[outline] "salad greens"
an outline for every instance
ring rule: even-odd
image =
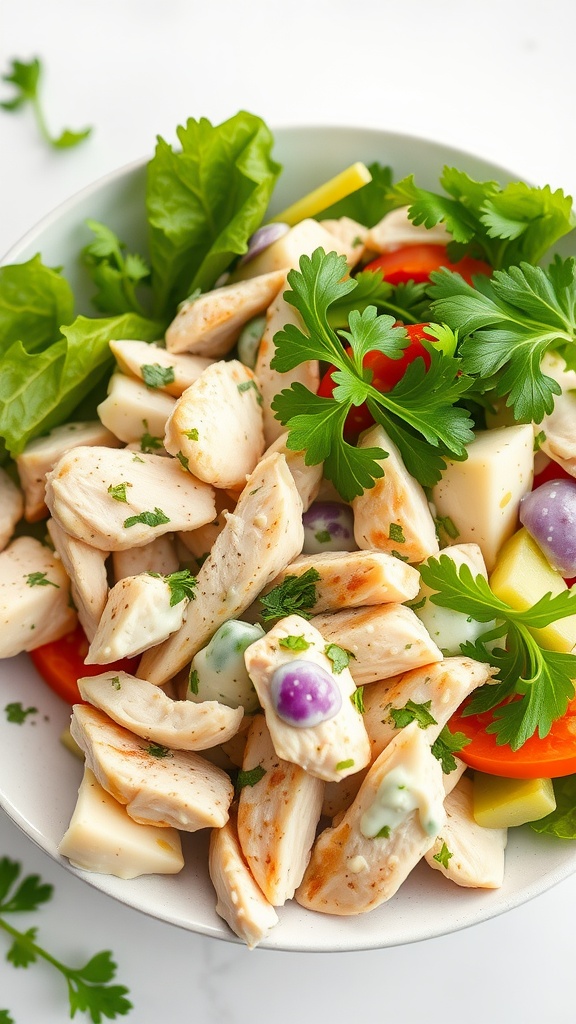
[[[68,149],[80,143],[90,136],[92,129],[88,128],[76,132],[66,128],[58,135],[53,135],[48,127],[40,99],[40,87],[42,71],[42,65],[38,57],[29,62],[23,62],[16,59],[12,61],[11,72],[1,77],[4,81],[13,85],[16,91],[11,99],[0,102],[0,107],[8,112],[16,112],[29,103],[32,108],[38,130],[42,138],[52,147],[56,149]]]
[[[58,960],[36,942],[37,928],[33,927],[23,931],[18,930],[6,920],[7,916],[16,913],[27,913],[35,911],[52,897],[54,887],[45,883],[36,875],[29,875],[20,880],[21,865],[4,856],[0,861],[0,928],[11,937],[12,943],[5,957],[15,968],[27,968],[40,958],[51,964],[66,980],[71,1018],[79,1011],[88,1014],[93,1024],[100,1024],[104,1018],[113,1019],[128,1014],[133,1006],[126,997],[129,993],[127,987],[110,983],[116,972],[116,965],[109,950],[94,955],[82,968],[72,968]],[[8,1011],[0,1011],[0,1020],[9,1021]]]

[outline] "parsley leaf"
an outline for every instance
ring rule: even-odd
[[[325,646],[324,651],[325,654],[331,662],[334,673],[339,674],[349,665],[351,660],[356,656],[350,651],[341,647],[334,643],[330,643]]]
[[[301,575],[289,575],[267,594],[260,597],[260,602],[264,609],[262,616],[264,622],[282,618],[292,614],[297,614],[304,618],[310,618],[312,609],[317,599],[316,582],[320,579],[320,575],[316,569],[310,568]]]
[[[481,622],[500,621],[501,625],[485,633],[473,644],[462,645],[463,653],[496,666],[498,670],[497,684],[486,684],[474,693],[465,713],[473,714],[494,708],[494,720],[487,726],[487,732],[495,734],[498,745],[507,744],[515,751],[537,732],[541,739],[548,734],[553,722],[564,714],[575,690],[573,681],[576,677],[576,656],[548,650],[540,646],[534,632],[557,620],[571,616],[576,613],[576,593],[567,591],[553,597],[547,593],[529,609],[517,610],[495,596],[482,575],[474,576],[466,564],[458,568],[449,557],[440,555],[439,559],[430,559],[419,567],[424,584],[435,592],[428,599],[441,607],[461,610],[464,606],[471,617]],[[486,644],[506,634],[506,646],[488,650]]]
[[[127,518],[123,524],[124,528],[129,528],[135,525],[140,524],[146,525],[152,527],[156,527],[170,522],[170,520],[160,508],[156,507],[153,511],[144,511],[141,513]]]
[[[175,381],[175,371],[173,366],[163,366],[160,364],[157,363],[153,364],[144,364],[141,366],[142,378],[147,387],[154,389],[165,387]]]
[[[301,635],[289,635],[279,640],[279,647],[293,651],[304,651],[310,648],[311,644]]]
[[[40,958],[44,959],[60,972],[66,980],[71,1018],[78,1010],[88,1013],[93,1024],[101,1024],[103,1017],[111,1019],[126,1015],[133,1007],[127,998],[128,990],[125,986],[108,984],[115,976],[116,966],[109,951],[99,952],[80,968],[71,968],[60,961],[36,943],[37,929],[31,928],[22,933],[3,919],[7,914],[34,911],[52,898],[53,886],[43,883],[37,875],[29,875],[20,881],[21,866],[16,862],[4,857],[0,861],[0,929],[11,935],[12,943],[6,958],[16,967],[26,968]],[[4,1011],[0,1011],[0,1022],[3,1014],[6,1022],[10,1020]]]
[[[357,282],[346,277],[346,260],[334,252],[326,254],[319,248],[310,257],[301,256],[299,271],[290,271],[287,278],[292,290],[285,293],[285,299],[299,310],[307,333],[291,323],[275,335],[276,352],[270,365],[280,372],[287,372],[308,359],[320,359],[336,366],[332,376],[335,385],[332,397],[317,396],[297,381],[274,398],[272,408],[280,422],[289,428],[288,448],[306,451],[305,460],[308,465],[324,462],[324,471],[345,500],[351,500],[368,488],[385,472],[379,463],[388,454],[380,448],[353,447],[344,440],[344,426],[349,410],[366,402],[374,420],[382,425],[398,447],[409,471],[426,487],[437,482],[445,465],[443,455],[464,459],[467,444],[473,437],[469,413],[456,404],[472,382],[461,372],[460,361],[432,342],[427,346],[431,365],[427,368],[422,358],[414,359],[397,385],[384,394],[371,385],[372,372],[362,366],[366,353],[377,350],[392,359],[400,358],[409,341],[405,328],[397,325],[394,317],[378,313],[372,304],[361,310],[351,309],[347,331],[340,331],[348,346],[346,350],[329,322],[328,309],[354,291]]]
[[[496,269],[525,261],[535,265],[553,244],[575,226],[571,199],[560,190],[553,191],[548,187],[532,187],[522,182],[511,183],[503,187],[493,181],[478,182],[459,169],[445,167],[439,182],[446,195],[418,188],[412,175],[395,184],[391,190],[392,197],[409,205],[409,216],[415,225],[423,224],[429,229],[442,221],[455,241],[449,245],[449,255],[454,262],[466,253],[485,259]]]
[[[524,263],[507,271],[497,271],[489,281],[485,279],[478,288],[472,288],[459,275],[444,269],[431,275],[434,314],[461,336],[460,352],[464,372],[486,382],[484,390],[494,389],[497,396],[507,396],[507,406],[513,406],[516,421],[538,423],[554,408],[554,396],[561,393],[560,385],[540,369],[543,354],[551,347],[560,351],[570,365],[576,365],[576,263],[573,257],[563,260],[557,256],[547,270]]]
[[[52,581],[47,578],[47,573],[38,571],[26,575],[25,577],[27,585],[31,587],[40,586],[52,586],[59,589],[59,584]]]
[[[40,98],[40,85],[42,70],[41,62],[37,57],[27,63],[16,59],[12,61],[10,73],[2,76],[2,80],[13,85],[17,89],[12,99],[0,102],[0,107],[8,112],[14,112],[19,110],[28,103],[31,105],[38,130],[44,141],[54,148],[61,149],[70,148],[80,143],[91,134],[91,128],[87,128],[80,131],[72,131],[66,128],[57,136],[52,134],[48,128]]]
[[[127,482],[122,482],[116,485],[110,485],[107,490],[107,493],[115,500],[119,502],[127,503],[127,497],[126,490],[128,486],[133,486]]]
[[[81,258],[97,288],[97,292],[92,299],[95,307],[105,314],[112,315],[133,312],[146,316],[145,310],[136,293],[137,286],[150,283],[150,269],[142,256],[135,254],[125,254],[126,247],[112,230],[102,223],[92,220],[87,220],[87,225],[94,234],[94,240],[86,245],[81,252]]]
[[[146,748],[146,752],[150,755],[158,759],[171,758],[174,756],[170,748],[164,745],[152,742]]]
[[[449,774],[457,768],[457,764],[454,755],[468,745],[471,741],[464,733],[460,732],[452,733],[448,726],[444,726],[439,735],[432,745],[431,750],[432,754],[440,761],[442,768],[443,774]]]
[[[350,696],[351,701],[357,710],[361,715],[365,714],[366,710],[364,702],[364,686],[358,686],[355,690]]]
[[[417,722],[419,728],[424,729],[431,725],[437,724],[430,711],[431,704],[431,700],[424,703],[419,704],[409,699],[405,705],[401,708],[390,708],[390,717],[394,723],[395,728],[403,728],[413,721]]]
[[[24,708],[21,702],[13,702],[6,705],[4,709],[6,714],[7,721],[11,723],[23,724],[28,716],[37,713],[38,709],[35,707]]]
[[[443,839],[441,849],[437,853],[433,855],[433,859],[446,869],[448,869],[449,865],[449,861],[453,856]]]
[[[340,771],[345,770],[354,766],[354,759],[350,758],[350,759],[343,760],[339,762],[335,765],[335,770]]]
[[[239,771],[236,780],[236,791],[239,792],[246,786],[253,787],[261,780],[266,773],[266,770],[260,765],[258,765],[252,769]]]
[[[172,607],[184,600],[184,599],[193,600],[195,595],[195,590],[197,583],[196,578],[188,569],[179,570],[165,576],[164,578],[170,589],[170,606]]]

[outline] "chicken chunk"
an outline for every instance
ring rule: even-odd
[[[151,540],[148,544],[138,547],[113,552],[112,556],[113,572],[115,583],[128,576],[133,576],[146,572],[154,572],[166,575],[173,573],[180,567],[174,537],[170,534],[166,534]]]
[[[316,614],[348,608],[391,603],[400,603],[415,598],[419,591],[420,579],[417,569],[381,552],[364,550],[352,552],[328,551],[312,555],[301,555],[281,572],[264,590],[264,595],[275,587],[281,585],[288,576],[301,576],[312,568],[319,576],[315,583],[316,597],[314,605],[306,610]]]
[[[182,629],[156,648],[144,654],[138,670],[138,675],[160,685],[178,673],[207,642],[221,624],[231,618],[237,618],[255,599],[264,586],[303,548],[302,504],[283,455],[275,454],[260,462],[248,480],[234,512],[226,515],[226,525],[217,538],[211,553],[198,572],[195,596]]]
[[[115,723],[99,710],[88,705],[74,705],[70,729],[72,737],[85,754],[87,764],[102,787],[123,805],[132,819],[140,823],[175,828],[190,832],[209,827],[221,827],[228,819],[228,809],[233,798],[233,787],[228,775],[197,754],[187,751],[173,751],[166,747],[148,743]]]
[[[109,344],[118,366],[123,373],[144,381],[148,387],[152,387],[178,398],[201,374],[211,363],[211,358],[184,354],[170,353],[163,346],[136,340],[111,340]]]
[[[375,225],[368,231],[365,240],[365,247],[378,253],[391,251],[409,245],[429,244],[446,245],[452,238],[442,221],[432,228],[421,225],[416,225],[408,218],[408,207],[399,207],[389,212]]]
[[[553,378],[562,388],[562,394],[554,397],[554,409],[541,423],[535,426],[535,432],[539,437],[542,450],[571,476],[576,477],[576,441],[574,427],[576,420],[576,370],[567,368],[565,361],[555,353],[549,352],[542,359],[542,370],[548,376]]]
[[[418,862],[431,847],[443,828],[446,820],[443,804],[445,794],[440,763],[432,754],[426,738],[414,721],[404,729],[386,748],[370,769],[356,798],[337,826],[326,829],[318,838],[302,882],[296,893],[297,902],[308,909],[343,916],[370,911],[392,897]]]
[[[358,257],[358,246],[352,244],[354,239],[338,237],[326,229],[322,223],[310,218],[306,218],[298,223],[254,258],[236,268],[233,274],[234,280],[252,279],[257,275],[281,270],[285,272],[298,267],[302,254],[309,256],[320,246],[327,252],[335,251],[345,256],[349,267],[356,264]]]
[[[95,446],[118,447],[120,443],[117,437],[97,421],[71,422],[55,428],[46,435],[31,441],[16,459],[20,482],[25,494],[25,517],[28,522],[35,522],[47,517],[49,513],[45,500],[46,476],[60,458],[71,449],[78,446]]]
[[[85,660],[85,664],[107,664],[126,657],[134,657],[163,640],[180,628],[185,618],[190,595],[181,591],[176,601],[169,580],[155,574],[144,573],[121,579],[109,592],[107,601]]]
[[[351,699],[356,688],[348,667],[340,667],[337,672],[334,664],[325,652],[326,644],[320,633],[301,616],[291,615],[281,620],[262,638],[249,646],[245,653],[245,663],[263,709],[274,748],[279,757],[298,765],[313,776],[326,781],[341,779],[367,765],[370,758],[368,737],[360,714]],[[274,696],[275,678],[278,671],[297,663],[299,672],[302,665],[320,669],[338,695],[334,702],[335,713],[315,724],[305,725],[302,720],[296,725],[280,715],[278,703]],[[302,642],[295,649],[285,642],[289,636]]]
[[[11,657],[23,651],[30,651],[48,642],[56,640],[74,629],[77,620],[76,613],[70,605],[70,585],[68,577],[59,558],[48,548],[32,537],[23,536],[14,540],[0,555],[0,658]]]
[[[176,702],[166,695],[162,689],[125,672],[105,672],[100,675],[83,677],[78,680],[79,691],[83,699],[102,711],[117,724],[146,740],[177,750],[203,750],[229,740],[238,732],[243,718],[243,708],[233,709],[215,701],[205,701],[199,704],[185,700]]]
[[[197,356],[222,357],[232,349],[243,326],[256,315],[262,313],[269,306],[284,282],[284,274],[276,270],[238,283],[224,285],[182,304],[178,313],[166,331],[166,347],[169,353],[189,352]]]
[[[16,525],[23,515],[24,507],[24,495],[5,470],[0,468],[0,552],[4,549],[12,537]]]
[[[288,468],[293,477],[303,505],[303,511],[307,511],[310,506],[317,496],[322,479],[323,464],[309,465],[305,464],[305,451],[296,452],[287,447],[288,432],[284,432],[266,449],[263,458],[274,452],[279,452],[285,456]]]
[[[295,307],[286,302],[284,295],[287,283],[283,278],[283,284],[276,297],[267,310],[266,324],[258,352],[255,368],[255,372],[263,400],[263,420],[266,445],[270,446],[285,432],[285,428],[275,416],[271,408],[272,399],[281,391],[290,387],[292,383],[299,382],[315,394],[320,383],[319,360],[306,360],[288,372],[281,373],[271,367],[271,362],[276,352],[273,336],[287,325],[294,325],[302,329],[303,323]]]
[[[472,810],[473,798],[473,782],[467,777],[463,777],[445,800],[446,821],[434,844],[425,854],[426,861],[433,869],[441,871],[445,876],[463,887],[498,888],[504,883],[505,851],[507,841],[507,828],[492,829],[480,826],[475,822]]]
[[[147,436],[155,438],[163,438],[166,424],[174,408],[176,399],[164,392],[151,390],[143,383],[122,373],[116,372],[110,378],[107,396],[96,408],[101,421],[115,437],[126,443],[140,442]]]
[[[79,620],[89,641],[92,640],[105,607],[108,595],[108,583],[106,565],[107,552],[93,547],[67,534],[53,519],[49,519],[47,525],[49,536],[70,580],[71,597],[78,613]]]
[[[327,642],[335,643],[352,653],[354,657],[350,664],[350,669],[355,682],[359,686],[390,678],[400,673],[441,660],[443,655],[414,612],[406,606],[395,603],[364,608],[345,609],[339,612],[316,614],[311,621]]]
[[[176,829],[137,823],[130,818],[124,806],[112,798],[100,785],[90,769],[86,767],[79,790],[77,802],[69,826],[58,847],[58,852],[74,866],[88,871],[113,875],[127,880],[145,874],[177,874],[184,866],[180,835]]]
[[[209,874],[217,896],[216,913],[224,919],[234,933],[252,949],[268,936],[271,930],[278,922],[278,917],[273,907],[267,900],[252,876],[243,856],[232,819],[223,828],[212,830],[209,849]]]
[[[361,261],[364,256],[369,229],[355,220],[346,216],[335,219],[322,219],[321,224],[337,241],[341,246],[343,245],[347,254],[348,267],[354,267]]]
[[[273,906],[280,906],[293,897],[296,888],[300,883],[309,860],[321,811],[324,783],[294,764],[283,760],[276,754],[263,715],[258,715],[253,719],[248,733],[242,768],[245,773],[262,772],[262,776],[256,783],[246,785],[241,789],[238,808],[238,834],[243,853],[253,875],[266,897]]]
[[[165,533],[180,530],[191,530],[214,519],[215,508],[212,488],[188,474],[177,460],[148,454],[136,454],[127,450],[79,447],[65,454],[57,463],[47,479],[46,500],[56,522],[72,536],[102,550],[111,551],[140,546]]]
[[[354,516],[354,536],[359,547],[378,550],[393,554],[410,563],[416,563],[438,552],[439,548],[434,521],[423,488],[407,471],[398,449],[379,424],[362,434],[358,446],[380,448],[388,453],[388,457],[381,461],[384,476],[376,480],[374,486],[352,501]]]
[[[177,402],[166,424],[164,443],[167,451],[181,459],[193,475],[217,488],[241,489],[264,451],[262,400],[253,372],[237,360],[215,362],[190,386]]]

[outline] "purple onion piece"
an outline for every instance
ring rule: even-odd
[[[289,225],[281,222],[275,222],[261,226],[249,239],[247,251],[238,262],[238,266],[244,266],[267,248],[274,242],[281,238],[290,230]]]
[[[348,506],[337,502],[314,502],[303,515],[304,537],[303,554],[315,554],[324,551],[350,551],[357,550],[357,545],[354,538],[354,521],[352,509]]]
[[[271,682],[271,696],[273,707],[280,718],[290,725],[302,728],[313,727],[334,717],[342,707],[342,698],[340,690],[331,675],[320,666],[310,661],[296,659],[279,667],[273,674]]]
[[[520,505],[519,517],[521,522],[539,546],[552,566],[564,577],[569,578],[576,576],[576,480],[559,479],[546,482],[522,498]]]

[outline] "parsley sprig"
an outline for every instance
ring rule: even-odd
[[[388,454],[381,448],[354,447],[344,439],[344,425],[349,410],[366,402],[375,421],[381,424],[399,449],[408,470],[425,486],[433,486],[439,479],[445,464],[443,456],[459,459],[466,457],[466,444],[474,438],[469,413],[457,404],[471,382],[462,372],[459,359],[445,352],[445,331],[442,345],[429,344],[430,364],[428,370],[421,358],[414,360],[398,384],[385,394],[372,387],[372,371],[362,366],[366,353],[376,350],[395,360],[400,357],[409,340],[404,327],[397,326],[394,315],[378,314],[375,305],[349,311],[348,330],[340,331],[348,350],[330,324],[329,311],[334,303],[341,303],[358,285],[347,276],[346,258],[317,249],[311,257],[301,256],[299,271],[291,270],[287,276],[291,289],[284,298],[300,312],[306,331],[291,323],[275,335],[276,352],[271,365],[280,372],[288,372],[306,360],[317,359],[335,365],[333,397],[317,396],[297,381],[274,398],[272,408],[280,422],[289,428],[288,446],[294,450],[306,450],[306,464],[324,463],[324,471],[345,500],[353,500],[385,473],[379,462]]]
[[[42,71],[42,65],[37,57],[28,62],[24,62],[16,59],[12,61],[10,73],[2,76],[2,80],[14,86],[15,90],[13,97],[0,103],[0,107],[8,112],[16,112],[27,104],[31,105],[38,130],[42,138],[52,147],[58,149],[67,149],[77,145],[88,137],[91,133],[92,128],[87,128],[80,131],[65,129],[58,135],[53,135],[49,130],[40,97],[40,87]]]
[[[474,577],[468,565],[456,566],[451,558],[442,555],[437,559],[430,559],[419,567],[423,581],[434,593],[428,598],[434,604],[454,610],[465,608],[471,617],[481,622],[497,621],[498,625],[481,636],[475,642],[461,645],[463,654],[498,667],[497,681],[482,687],[475,692],[464,713],[468,715],[493,710],[493,720],[487,727],[487,732],[494,734],[499,745],[507,744],[515,751],[537,732],[541,739],[548,734],[553,723],[565,713],[569,700],[575,696],[576,656],[542,648],[533,632],[561,619],[576,614],[576,594],[567,591],[555,596],[546,593],[533,607],[523,610],[515,609],[494,595],[486,579],[480,575]],[[493,648],[493,641],[505,638],[505,646]]]
[[[515,419],[521,422],[539,422],[554,409],[554,396],[561,393],[560,385],[542,371],[540,363],[547,349],[553,348],[563,356],[570,367],[576,368],[576,262],[573,256],[563,261],[558,255],[547,269],[523,263],[506,271],[496,271],[491,279],[476,279],[477,288],[472,288],[457,274],[444,269],[432,274],[433,284],[430,289],[434,314],[459,335],[463,370],[480,381],[484,392],[494,389],[496,396],[507,396],[507,405],[513,406]]]
[[[0,928],[12,938],[12,944],[5,957],[15,967],[26,968],[41,958],[51,964],[66,980],[68,990],[70,1017],[74,1017],[77,1011],[86,1013],[94,1024],[101,1024],[103,1018],[112,1019],[126,1015],[133,1007],[127,998],[128,990],[125,986],[109,984],[116,972],[116,965],[109,950],[94,955],[82,968],[68,967],[36,943],[37,929],[33,927],[23,932],[14,927],[3,918],[9,914],[35,911],[52,897],[53,889],[51,885],[42,882],[38,875],[29,875],[20,880],[21,866],[16,862],[4,856],[0,861]]]

